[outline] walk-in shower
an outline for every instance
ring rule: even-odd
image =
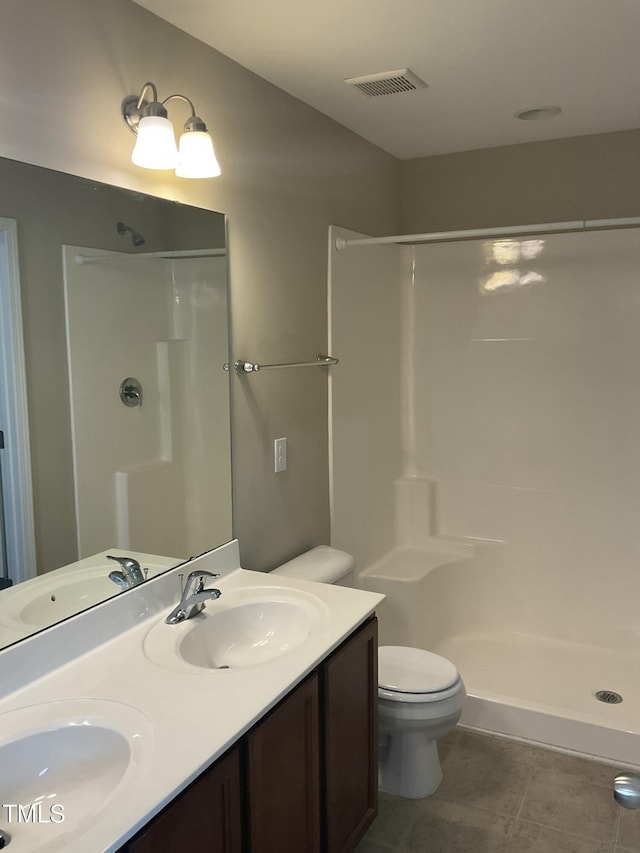
[[[340,370],[331,374],[332,544],[356,555],[361,584],[388,594],[381,613],[381,642],[422,646],[444,655],[458,665],[470,695],[461,721],[468,725],[640,766],[640,583],[637,520],[640,510],[640,393],[637,366],[640,359],[640,220],[621,220],[436,235],[431,245],[348,243],[363,236],[332,228],[330,276],[330,350],[340,355]]]

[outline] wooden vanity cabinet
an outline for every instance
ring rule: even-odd
[[[241,800],[241,765],[240,748],[236,744],[180,794],[133,839],[118,853],[176,853],[180,851],[192,851],[196,853],[243,853],[243,826]]]
[[[250,731],[245,739],[245,766],[248,849],[252,853],[321,853],[320,840],[321,827],[320,800],[320,744],[318,690],[318,674],[314,673],[303,682]]]
[[[378,810],[378,744],[377,699],[378,684],[377,667],[377,621],[375,616],[348,638],[320,667],[320,703],[322,742],[322,781],[324,828],[322,853],[351,853],[375,818]]]
[[[174,853],[180,849],[209,853],[352,853],[377,814],[377,622],[375,615],[360,627],[242,738],[232,749],[207,770],[142,830],[120,853]]]

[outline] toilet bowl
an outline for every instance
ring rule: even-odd
[[[381,646],[378,653],[379,782],[380,790],[407,798],[421,798],[434,793],[443,778],[438,754],[436,740],[453,729],[461,715],[466,693],[463,682],[454,665],[443,657],[421,649],[401,646]],[[275,569],[272,573],[319,582],[353,585],[354,558],[345,552],[326,546],[319,546]]]
[[[466,695],[464,685],[454,665],[443,657],[421,649],[398,646],[381,646],[378,652],[378,702],[380,746],[379,787],[384,791],[408,798],[422,798],[434,793],[443,778],[438,754],[436,740],[452,730],[460,717]]]

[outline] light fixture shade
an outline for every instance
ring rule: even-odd
[[[211,137],[207,132],[190,130],[183,133],[180,138],[179,147],[178,164],[176,168],[176,175],[186,178],[198,178],[217,177],[222,173],[216,158]]]
[[[178,161],[178,151],[176,147],[173,125],[169,119],[159,116],[148,116],[142,118],[138,125],[136,144],[132,153],[132,162],[141,167],[160,170],[167,169],[174,169]]]

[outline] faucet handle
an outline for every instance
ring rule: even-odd
[[[122,557],[110,555],[106,555],[108,559],[118,562],[120,566],[120,571],[128,586],[134,586],[146,579],[138,561],[131,557]]]
[[[217,578],[221,575],[204,570],[193,571],[188,574],[184,589],[189,590],[194,581],[199,580],[198,587],[198,591],[202,591],[204,587],[204,577]]]
[[[217,578],[221,575],[214,573],[205,570],[197,570],[192,572],[188,575],[188,579],[192,579],[196,577],[206,577]]]
[[[217,578],[221,575],[204,570],[190,572],[188,575],[182,591],[183,598],[191,594],[192,588],[197,592],[202,592],[204,589],[205,577]]]

